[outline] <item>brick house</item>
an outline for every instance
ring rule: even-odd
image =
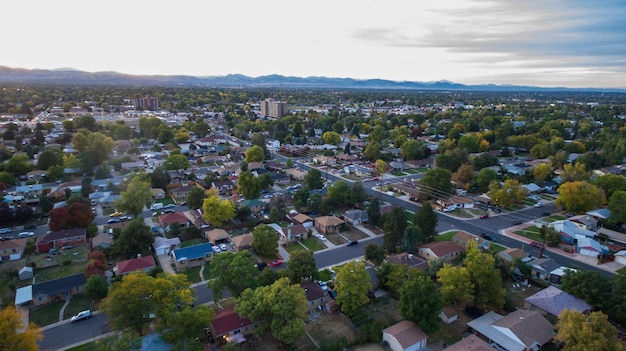
[[[113,269],[114,272],[119,275],[123,275],[128,274],[135,271],[142,270],[149,274],[156,266],[155,259],[151,256],[146,256],[144,257],[140,257],[119,262],[116,265]]]
[[[455,259],[460,256],[464,249],[461,245],[451,241],[446,241],[442,242],[434,242],[428,243],[418,248],[418,256],[428,261],[437,259],[441,259],[447,262]]]
[[[215,339],[221,338],[225,341],[239,343],[245,342],[244,334],[252,334],[258,325],[252,322],[247,318],[242,318],[235,312],[234,307],[229,307],[218,312],[212,320],[210,328]]]
[[[324,234],[333,233],[338,231],[339,227],[346,222],[337,217],[333,216],[321,216],[316,218],[315,219],[315,228],[320,232]]]
[[[67,229],[50,232],[45,235],[37,236],[36,247],[36,251],[40,253],[49,251],[53,248],[57,249],[61,249],[65,246],[72,246],[85,245],[86,241],[86,235],[87,233],[86,228],[77,228],[75,229]]]

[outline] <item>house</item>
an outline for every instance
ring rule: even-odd
[[[299,213],[300,214],[297,214],[291,218],[294,222],[303,225],[305,228],[309,228],[314,226],[314,219],[310,217],[307,215]]]
[[[233,248],[235,252],[239,252],[244,250],[248,250],[250,249],[253,242],[253,235],[250,233],[249,233],[241,235],[235,236],[232,238]]]
[[[262,201],[258,199],[253,199],[249,200],[245,200],[238,202],[238,206],[241,208],[249,208],[252,214],[257,214],[264,210],[266,204]]]
[[[581,226],[577,225],[576,223],[569,220],[560,220],[560,221],[551,222],[550,226],[554,228],[555,231],[561,233],[561,238],[564,242],[568,243],[573,244],[578,237],[586,237],[593,238],[597,234],[593,231],[585,229]]]
[[[312,281],[308,281],[300,284],[301,288],[304,290],[307,301],[307,311],[310,312],[316,311],[321,311],[323,307],[330,298],[326,292],[316,283]]]
[[[19,280],[25,280],[32,279],[34,274],[33,273],[33,267],[28,266],[24,266],[19,270],[18,275]]]
[[[473,335],[471,335],[464,338],[452,345],[451,345],[441,351],[493,351],[496,350],[485,341],[478,337]]]
[[[163,189],[157,188],[151,188],[152,197],[153,201],[155,199],[163,199],[165,196],[165,192]]]
[[[26,246],[27,239],[24,238],[20,239],[16,239],[10,240],[0,241],[0,262],[18,260],[22,258],[24,250]]]
[[[231,191],[235,188],[234,183],[230,180],[226,180],[224,181],[216,181],[211,184],[213,188],[217,189],[219,193],[227,193]]]
[[[64,277],[39,283],[21,288],[16,291],[15,305],[23,305],[32,303],[32,305],[37,306],[66,300],[73,296],[79,295],[84,293],[84,287],[86,280],[84,272],[73,275]]]
[[[147,256],[141,257],[131,259],[122,261],[117,263],[113,269],[114,272],[119,275],[123,275],[128,274],[135,271],[142,270],[149,274],[156,266],[155,259],[151,256]]]
[[[439,315],[440,318],[444,323],[449,324],[457,320],[458,318],[458,314],[456,309],[448,306],[443,308]]]
[[[530,310],[535,310],[545,315],[551,315],[555,317],[559,316],[562,311],[566,309],[578,311],[585,314],[591,311],[593,307],[584,301],[554,286],[550,286],[528,297],[524,301],[524,308]]]
[[[197,188],[204,189],[200,187],[194,182],[191,183],[183,183],[179,186],[168,187],[168,189],[172,197],[172,198],[179,199],[186,199],[186,198],[188,194],[192,189]]]
[[[576,244],[577,254],[584,255],[593,257],[597,257],[603,254],[609,254],[609,248],[601,244],[597,241],[591,238],[584,236],[576,236]]]
[[[434,242],[428,243],[418,248],[418,255],[423,258],[429,261],[437,259],[441,259],[447,262],[456,259],[464,251],[463,247],[456,243],[451,241],[445,241],[443,242]]]
[[[36,251],[40,253],[43,252],[48,252],[51,248],[60,249],[66,246],[73,246],[84,245],[86,242],[86,235],[87,233],[86,228],[78,228],[74,229],[67,229],[49,232],[48,234],[37,236],[36,247]]]
[[[333,233],[337,231],[341,225],[345,224],[346,222],[334,216],[321,216],[316,218],[315,219],[315,228],[320,232],[324,234]]]
[[[288,168],[290,169],[286,169],[285,172],[290,178],[296,181],[302,181],[306,175],[308,173],[295,168]]]
[[[121,169],[127,171],[143,170],[145,166],[145,162],[143,161],[135,161],[133,162],[127,162],[121,163]]]
[[[91,245],[92,249],[106,249],[111,247],[113,243],[113,236],[107,233],[100,233],[91,239]]]
[[[354,209],[356,210],[347,210],[345,211],[343,216],[345,221],[350,224],[355,225],[360,225],[366,223],[368,220],[368,215],[366,210]]]
[[[626,265],[626,250],[620,250],[614,254],[614,261],[620,264],[625,265]]]
[[[173,212],[175,213],[167,213],[163,214],[158,217],[160,226],[167,229],[174,223],[178,223],[182,226],[187,226],[189,221],[189,220],[183,213],[177,212]]]
[[[385,347],[389,347],[393,351],[417,351],[427,346],[427,335],[418,325],[411,321],[402,321],[382,330],[383,335],[382,338],[382,342]]]
[[[172,238],[167,238],[160,236],[156,236],[153,245],[152,245],[156,255],[169,255],[172,250],[180,248],[181,243],[180,238],[176,237]]]
[[[466,250],[470,242],[474,242],[480,248],[486,248],[488,249],[490,242],[476,235],[463,231],[459,231],[453,236],[452,241],[460,245]]]
[[[523,249],[513,248],[509,248],[502,251],[498,252],[498,256],[503,259],[508,261],[512,261],[519,258],[519,259],[523,259],[527,257],[528,257],[524,250]]]
[[[527,263],[531,268],[531,273],[532,277],[540,279],[546,281],[551,281],[551,272],[552,272],[560,268],[560,265],[551,259],[547,258],[537,258]]]
[[[216,340],[220,338],[228,342],[242,343],[246,341],[244,335],[252,333],[256,328],[257,324],[252,322],[247,318],[242,318],[235,312],[234,307],[229,307],[218,312],[213,319],[210,326],[212,334]]]
[[[405,265],[411,268],[415,268],[419,269],[424,272],[428,271],[429,266],[427,261],[415,255],[408,253],[404,252],[402,253],[394,254],[387,257],[385,260],[390,263],[396,265]]]
[[[16,187],[15,191],[16,195],[20,195],[25,197],[28,198],[33,198],[41,196],[43,192],[43,185],[41,184],[31,184],[33,185],[16,186]]]
[[[115,201],[121,197],[121,195],[111,195],[100,199],[100,205],[101,205],[103,209],[112,208],[113,208],[114,204]]]
[[[491,311],[467,323],[467,325],[487,339],[490,344],[509,351],[525,351],[538,350],[552,339],[554,335],[554,327],[540,312],[519,309],[505,316],[503,316]]]
[[[303,238],[307,235],[308,231],[309,230],[300,224],[298,225],[290,225],[284,228],[281,228],[280,235],[280,239],[281,243],[285,244],[286,243],[290,243]]]
[[[200,266],[209,261],[213,253],[212,247],[212,243],[206,243],[173,250],[172,253],[173,258],[177,270],[186,269],[198,266]]]
[[[226,243],[230,241],[230,237],[228,233],[225,229],[216,228],[205,233],[207,240],[215,245],[221,244],[222,243]]]

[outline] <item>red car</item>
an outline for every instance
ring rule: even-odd
[[[268,266],[272,267],[276,267],[281,265],[285,262],[282,260],[275,260],[268,264]]]
[[[489,215],[488,214],[484,214],[480,216],[480,219],[485,219],[489,218]]]
[[[542,243],[535,241],[533,241],[529,244],[533,247],[538,248],[542,248],[544,245]]]

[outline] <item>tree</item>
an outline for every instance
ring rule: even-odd
[[[154,242],[154,235],[149,227],[144,223],[143,219],[133,219],[125,229],[121,231],[119,237],[114,240],[112,247],[112,252],[121,257],[136,257],[137,254],[141,254],[145,255],[151,253],[151,246]]]
[[[4,170],[16,177],[22,175],[24,175],[29,172],[33,170],[33,166],[28,156],[23,154],[14,154],[4,165]]]
[[[317,279],[318,275],[318,270],[316,266],[314,257],[312,252],[307,250],[297,250],[290,255],[290,258],[287,264],[286,274],[293,284],[299,284],[302,280],[311,279]]]
[[[140,335],[144,335],[144,327],[149,320],[145,317],[153,312],[159,320],[166,320],[171,317],[171,308],[180,305],[188,305],[194,302],[193,292],[185,275],[178,275],[162,274],[154,278],[139,270],[124,276],[121,280],[114,283],[110,286],[108,296],[103,302],[103,309],[107,314],[110,324],[114,329],[123,330],[129,329]]]
[[[90,345],[90,350],[95,351],[142,351],[142,339],[138,337],[134,337],[124,333],[120,331],[114,332],[108,335],[104,338],[99,340],[92,345]]]
[[[272,227],[263,224],[256,227],[253,231],[253,240],[252,247],[257,254],[266,257],[271,257],[275,256],[277,249],[279,236],[277,232]]]
[[[261,146],[255,145],[246,150],[245,153],[245,160],[248,164],[254,162],[262,162],[265,158],[265,154],[264,150]]]
[[[66,207],[60,207],[50,211],[49,214],[50,218],[48,224],[49,228],[53,231],[57,231],[62,229],[67,228],[68,224],[69,217],[68,216],[68,212]]]
[[[474,169],[472,165],[468,164],[462,164],[452,176],[451,180],[458,184],[458,185],[464,189],[469,190],[470,185],[474,177]]]
[[[562,350],[567,351],[587,350],[608,351],[624,350],[625,348],[622,341],[617,338],[617,330],[610,323],[607,316],[601,312],[592,312],[588,314],[584,314],[578,311],[565,309],[558,317],[556,325],[557,333],[554,338],[556,341],[564,343]]]
[[[67,208],[67,212],[68,216],[66,225],[69,227],[85,228],[91,223],[94,217],[93,213],[89,205],[82,202],[76,202],[70,204]]]
[[[626,223],[626,206],[623,204],[626,204],[626,191],[615,191],[610,198],[608,208],[611,211],[609,219],[611,223]]]
[[[123,211],[134,216],[138,216],[142,211],[146,203],[152,200],[152,193],[150,189],[150,183],[144,180],[140,177],[132,177],[125,190],[120,193],[120,198],[117,199],[114,204],[116,209]]]
[[[453,193],[453,188],[451,182],[451,173],[448,169],[442,168],[434,168],[428,170],[420,182],[420,197],[427,199],[447,197]]]
[[[402,144],[401,148],[403,156],[408,160],[416,160],[424,158],[425,154],[425,146],[421,143],[414,139],[411,139]]]
[[[323,133],[322,137],[325,143],[332,145],[336,145],[340,143],[341,141],[341,137],[337,132],[333,131],[328,131],[324,133]]]
[[[470,242],[467,248],[465,257],[463,264],[467,269],[470,275],[470,279],[474,286],[473,297],[474,301],[477,306],[483,306],[488,303],[495,308],[501,308],[504,304],[506,292],[502,285],[502,278],[499,271],[495,266],[495,257],[488,253],[482,253],[474,242]]]
[[[305,333],[305,328],[306,306],[307,302],[304,291],[299,285],[290,283],[289,279],[285,278],[281,278],[269,286],[263,286],[253,290],[249,289],[245,290],[238,301],[235,310],[239,315],[259,323],[257,330],[260,335],[270,333],[276,339],[286,344],[292,344],[297,338]]]
[[[399,309],[403,319],[412,321],[419,325],[426,333],[431,333],[438,330],[439,315],[442,309],[442,299],[437,287],[433,281],[428,276],[419,276],[406,281],[400,289],[400,294]]]
[[[45,195],[41,195],[39,199],[39,206],[41,210],[43,213],[47,213],[51,211],[55,205],[49,197]]]
[[[363,262],[352,261],[338,268],[335,280],[335,290],[337,294],[337,302],[340,306],[342,311],[349,316],[353,316],[358,309],[369,302],[367,294],[370,288],[370,279]]]
[[[609,173],[598,177],[593,183],[595,185],[599,187],[605,191],[606,198],[610,199],[613,194],[618,191],[626,191],[626,177],[622,175],[617,175]]]
[[[24,320],[19,312],[13,306],[9,306],[0,310],[0,340],[2,340],[2,344],[0,347],[3,350],[8,350],[35,351],[39,350],[37,342],[42,339],[41,331],[35,325],[31,323],[28,326],[24,325]]]
[[[581,181],[589,179],[591,175],[591,171],[587,171],[583,163],[577,163],[573,165],[571,164],[565,164],[563,167],[563,171],[561,175],[562,181],[563,183],[568,182]]]
[[[183,155],[179,153],[180,154],[174,154],[174,153],[167,157],[167,158],[164,164],[166,170],[184,170],[188,169],[190,165],[189,161],[186,156]]]
[[[243,251],[235,253],[229,252],[224,252],[214,256],[210,266],[210,272],[213,279],[208,282],[208,286],[213,290],[215,302],[221,298],[224,289],[227,289],[236,297],[240,296],[244,290],[250,288],[255,289],[258,285],[258,278],[259,272],[255,265],[255,261],[251,254],[247,251]]]
[[[399,207],[395,207],[389,212],[384,214],[381,220],[383,223],[384,235],[383,244],[388,252],[392,253],[396,253],[396,248],[400,243],[407,225],[405,211]]]
[[[38,158],[36,168],[40,170],[46,170],[50,167],[56,165],[60,165],[63,163],[62,152],[57,148],[53,149],[49,149],[45,150],[40,153]]]
[[[311,168],[307,173],[304,178],[303,180],[303,184],[306,188],[311,189],[321,189],[323,186],[323,181],[321,173],[318,169],[314,168]]]
[[[497,179],[497,172],[490,168],[482,168],[474,180],[474,185],[481,191],[487,191],[489,186],[493,181]]]
[[[488,195],[493,202],[499,206],[504,207],[511,207],[515,203],[519,203],[524,201],[526,197],[527,191],[516,179],[506,179],[503,185],[497,181],[493,181],[490,185]]]
[[[375,162],[375,168],[378,174],[379,174],[382,176],[384,176],[384,174],[388,166],[386,162],[385,161],[381,159],[377,159]]]
[[[107,279],[101,275],[97,274],[90,276],[87,280],[85,287],[85,294],[89,297],[93,299],[101,299],[107,296],[108,288],[109,285]]]
[[[154,188],[166,189],[167,184],[169,184],[169,178],[167,173],[163,168],[157,167],[159,168],[154,169],[152,173],[150,173],[150,177],[152,186]]]
[[[345,181],[341,180],[337,180],[334,184],[327,188],[328,195],[328,199],[332,204],[340,206],[344,206],[353,205],[356,201],[356,197],[353,192],[351,186]]]
[[[351,190],[355,197],[355,201],[360,203],[368,199],[369,197],[365,190],[361,181],[356,181],[352,184],[352,188]]]
[[[550,176],[552,172],[550,165],[547,163],[541,163],[532,168],[531,172],[536,181],[543,181],[550,177]]]
[[[368,220],[369,224],[376,226],[378,225],[381,217],[380,208],[380,203],[378,199],[374,198],[370,203],[367,208]]]
[[[377,266],[381,264],[384,260],[386,257],[385,251],[383,247],[373,243],[371,243],[365,246],[365,259],[372,262],[373,263]]]
[[[194,209],[194,210],[199,208],[202,207],[202,204],[205,197],[205,191],[202,189],[198,187],[194,187],[188,192],[186,200],[187,205],[190,209]]]
[[[585,181],[574,181],[572,182],[567,182],[560,185],[557,191],[559,195],[555,202],[556,206],[561,206],[573,213],[580,213],[597,208],[606,202],[604,191],[600,188]]]
[[[413,221],[413,225],[418,226],[421,230],[423,236],[427,239],[425,240],[429,242],[433,241],[437,234],[438,217],[437,216],[429,202],[425,202],[415,213]]]
[[[413,253],[416,249],[419,242],[424,242],[426,241],[420,228],[420,227],[413,225],[406,227],[401,240],[401,249],[405,252],[409,253]]]
[[[612,306],[611,299],[611,283],[608,278],[599,272],[595,271],[579,271],[567,270],[562,279],[561,289],[570,294],[582,299],[596,308],[602,310],[610,310]]]
[[[215,309],[204,305],[195,305],[177,304],[167,306],[166,318],[163,318],[162,323],[158,324],[158,329],[164,340],[183,349],[189,346],[196,344],[196,342],[204,339],[206,335],[206,327],[210,325],[215,315]]]
[[[234,202],[226,199],[222,200],[219,196],[215,195],[211,195],[204,199],[202,209],[203,207],[203,219],[204,219],[215,227],[217,227],[231,220],[235,215],[235,206]]]
[[[246,199],[255,199],[259,197],[261,192],[261,186],[258,178],[254,177],[250,171],[244,171],[239,175],[238,184],[238,192],[242,194]]]
[[[93,275],[99,275],[104,276],[105,272],[105,268],[107,261],[106,257],[104,253],[98,250],[94,250],[90,252],[86,270],[85,274],[87,278],[91,277]]]
[[[474,285],[471,280],[471,276],[467,268],[462,266],[453,266],[448,263],[444,263],[443,267],[437,271],[437,281],[442,285],[440,290],[443,300],[447,303],[451,303],[456,308],[459,303],[463,304],[471,300],[474,289]]]

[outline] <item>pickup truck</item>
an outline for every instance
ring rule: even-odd
[[[84,310],[75,315],[76,316],[71,317],[71,322],[74,323],[78,322],[78,321],[91,318],[92,314],[90,310]]]

